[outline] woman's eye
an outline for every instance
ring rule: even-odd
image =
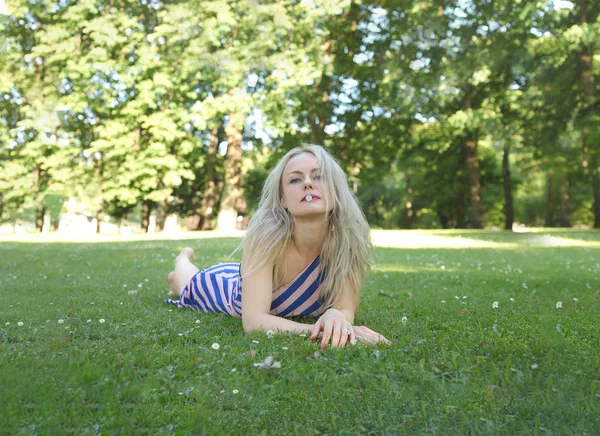
[[[295,183],[300,182],[300,179],[296,178],[294,179],[293,179],[289,182],[291,183]]]
[[[320,175],[315,175],[314,178],[316,180],[321,180],[322,178],[322,176]]]

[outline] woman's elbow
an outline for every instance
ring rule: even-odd
[[[249,319],[245,317],[242,317],[242,321],[244,333],[247,334],[257,330],[261,330],[261,328],[260,323],[256,321],[258,320],[253,319]]]

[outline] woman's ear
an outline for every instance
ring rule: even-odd
[[[280,201],[281,201],[282,206],[287,209],[287,204],[284,198],[282,197]]]

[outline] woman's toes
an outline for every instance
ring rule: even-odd
[[[193,258],[194,254],[194,250],[190,247],[186,247],[182,249],[180,253],[180,256],[184,256],[188,258],[190,260]]]

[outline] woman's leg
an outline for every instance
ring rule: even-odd
[[[199,270],[191,261],[194,254],[194,250],[186,246],[175,259],[175,270],[168,274],[168,281],[172,292],[175,296],[179,296],[184,286],[188,284],[191,279]]]

